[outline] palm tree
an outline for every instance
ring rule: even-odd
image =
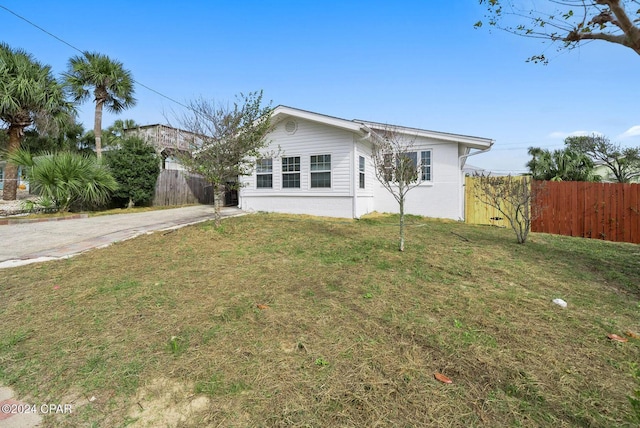
[[[69,71],[63,75],[76,103],[88,99],[92,88],[95,104],[94,131],[96,147],[96,153],[99,159],[101,158],[102,146],[101,142],[102,130],[102,117],[103,107],[112,112],[118,113],[135,105],[136,101],[134,97],[134,82],[131,72],[123,68],[123,63],[110,59],[108,56],[93,52],[84,52],[84,54],[72,57],[69,61]]]
[[[593,173],[594,164],[589,157],[584,154],[568,148],[552,151],[535,147],[530,147],[528,152],[533,158],[526,164],[535,180],[564,181],[599,181],[600,177]]]
[[[107,146],[115,146],[119,144],[124,138],[124,134],[125,130],[137,127],[139,125],[132,119],[116,119],[112,125],[107,128],[107,133],[105,137]]]
[[[34,125],[40,129],[53,129],[67,120],[75,113],[71,104],[66,101],[63,87],[52,75],[50,66],[43,65],[35,60],[31,55],[20,49],[13,49],[5,43],[0,43],[0,120],[7,124],[9,139],[6,152],[10,155],[19,149],[25,128]],[[5,168],[5,179],[3,195],[3,200],[15,200],[17,191],[18,166],[9,160]]]

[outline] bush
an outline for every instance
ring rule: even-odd
[[[19,150],[10,156],[10,160],[14,163],[26,167],[27,177],[33,192],[40,195],[44,200],[50,200],[58,210],[64,212],[85,204],[94,205],[102,205],[108,201],[112,192],[117,189],[118,185],[106,166],[100,163],[95,156],[71,152],[45,153],[34,157],[29,151]]]
[[[119,183],[119,188],[113,195],[121,205],[126,204],[130,208],[137,204],[151,203],[154,195],[156,182],[160,171],[160,159],[153,146],[136,137],[121,140],[118,149],[106,152],[105,157],[115,179]]]

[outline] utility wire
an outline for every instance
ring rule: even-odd
[[[0,8],[5,10],[20,19],[26,22],[30,25],[38,29],[48,35],[54,38],[60,42],[79,52],[83,54],[87,51],[82,50],[61,38],[50,32],[38,25],[8,8],[4,5],[0,5]],[[142,87],[172,102],[182,107],[192,111],[197,114],[201,114],[201,113],[186,105],[156,90],[134,79],[133,78],[133,82]]]

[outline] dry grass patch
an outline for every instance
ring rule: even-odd
[[[161,419],[170,426],[599,426],[603,427],[631,425],[632,413],[627,397],[637,387],[631,375],[632,364],[640,359],[640,347],[636,339],[623,344],[610,342],[605,334],[640,330],[638,305],[640,270],[638,246],[534,234],[526,246],[516,245],[510,231],[412,218],[405,253],[397,252],[395,218],[381,216],[358,221],[342,221],[304,217],[259,214],[225,220],[220,229],[207,222],[168,234],[154,233],[67,260],[6,270],[0,293],[0,316],[6,328],[0,333],[0,381],[42,401],[55,402],[73,390],[97,399],[77,408],[73,415],[46,419],[49,426],[150,426],[149,409],[171,407]],[[440,384],[432,376],[438,371],[454,379],[451,385]],[[565,311],[550,302],[556,296],[570,302]]]

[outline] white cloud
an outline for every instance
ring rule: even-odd
[[[633,126],[619,136],[617,137],[621,139],[622,139],[640,136],[640,125],[635,125],[637,126]]]
[[[589,131],[580,130],[576,131],[570,132],[557,131],[551,132],[548,136],[548,138],[557,139],[564,139],[568,137],[579,136],[585,136],[596,135],[601,136],[605,135],[598,131]]]

